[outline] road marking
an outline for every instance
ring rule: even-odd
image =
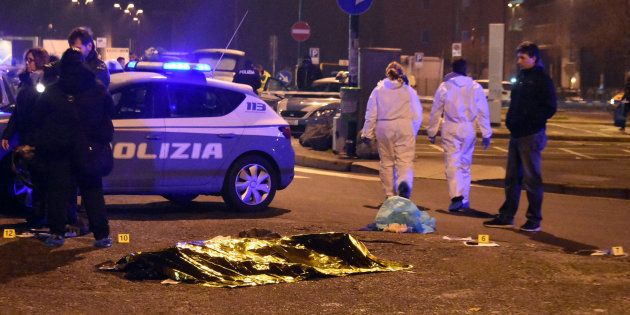
[[[297,179],[309,179],[310,177],[303,176],[297,175],[295,175],[294,178]]]
[[[506,153],[509,151],[505,149],[500,147],[494,146],[492,147],[495,148],[495,149],[500,151]]]
[[[588,159],[595,159],[594,157],[587,155],[579,153],[569,149],[563,148],[559,148],[559,150],[575,155],[581,157]]]
[[[548,123],[548,125],[556,126],[557,127],[566,129],[573,130],[581,132],[585,132],[598,135],[607,137],[611,137],[611,135],[603,133],[591,131],[583,129],[573,128],[552,123]]]
[[[627,153],[630,153],[630,150],[628,150],[623,149],[621,150]]]
[[[375,176],[369,176],[357,175],[345,173],[329,171],[317,170],[309,168],[301,167],[295,167],[293,171],[304,173],[315,174],[320,175],[337,177],[344,178],[361,180],[368,181],[380,181],[380,178]]]
[[[429,144],[429,146],[443,153],[444,151],[445,150],[441,147],[433,144]]]

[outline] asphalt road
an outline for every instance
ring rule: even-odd
[[[383,198],[379,182],[376,176],[331,172],[297,167],[297,179],[287,190],[279,192],[269,211],[253,214],[232,213],[216,197],[201,197],[187,207],[175,206],[156,196],[109,196],[107,200],[113,234],[128,233],[132,239],[130,244],[117,244],[107,250],[94,250],[90,236],[68,240],[63,248],[50,250],[35,239],[0,239],[0,312],[110,313],[189,312],[244,314],[399,313],[421,314],[430,313],[605,313],[616,314],[627,313],[630,308],[630,258],[578,256],[575,251],[623,246],[630,251],[630,201],[624,200],[547,194],[545,199],[543,233],[527,234],[512,230],[487,229],[482,226],[483,216],[495,213],[502,200],[502,189],[487,187],[473,187],[471,200],[474,208],[479,211],[475,217],[450,215],[444,211],[448,201],[445,181],[419,180],[415,183],[412,199],[437,219],[438,233],[427,235],[356,231],[372,221]],[[129,281],[116,274],[96,271],[94,266],[108,260],[117,260],[129,252],[160,249],[181,241],[209,239],[219,235],[235,235],[250,228],[264,228],[286,235],[334,231],[354,233],[377,257],[415,265],[411,271],[371,274],[238,289],[209,288],[185,284],[166,286],[157,281]],[[443,236],[474,237],[479,234],[487,234],[501,246],[492,248],[465,247],[461,242],[443,240]],[[0,229],[21,220],[0,216]],[[524,222],[524,202],[517,218],[517,225]]]
[[[630,143],[618,142],[613,142],[609,143],[592,141],[560,141],[555,140],[547,142],[547,146],[543,152],[543,160],[562,160],[566,161],[575,160],[613,160],[617,159],[626,160],[630,160]],[[508,150],[508,139],[493,139],[489,149],[484,151],[481,145],[481,141],[477,141],[474,157],[506,158]],[[443,155],[443,151],[439,142],[439,138],[435,145],[431,145],[426,139],[426,137],[418,137],[416,148],[416,153],[417,157],[430,157]]]

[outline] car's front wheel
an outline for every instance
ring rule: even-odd
[[[222,195],[224,200],[230,209],[249,212],[260,211],[267,209],[274,197],[277,189],[279,175],[269,161],[262,157],[253,155],[243,157],[237,160],[228,171],[226,176]]]

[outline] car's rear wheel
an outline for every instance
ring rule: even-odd
[[[193,201],[197,196],[198,198],[198,194],[166,194],[161,196],[172,202],[177,204],[184,205],[188,204]]]
[[[266,210],[274,197],[277,189],[279,175],[268,160],[260,156],[251,155],[243,157],[237,160],[228,171],[226,176],[222,195],[224,200],[230,209],[246,212],[252,212]]]

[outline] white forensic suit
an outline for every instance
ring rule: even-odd
[[[376,138],[380,160],[379,174],[387,197],[398,195],[397,191],[399,186],[403,181],[407,183],[411,192],[413,185],[413,162],[415,155],[416,136],[422,123],[422,108],[419,98],[414,89],[396,80],[384,79],[373,90],[368,101],[365,118],[365,122],[362,132],[362,137],[370,139]]]
[[[463,196],[463,204],[469,204],[469,198],[471,179],[470,171],[476,138],[475,121],[479,126],[483,138],[490,138],[492,134],[490,124],[488,103],[482,87],[467,76],[460,75],[451,78],[440,84],[435,95],[427,131],[428,137],[435,137],[439,128],[441,118],[443,115],[443,123],[441,133],[443,147],[445,155],[446,176],[448,183],[450,198]]]

